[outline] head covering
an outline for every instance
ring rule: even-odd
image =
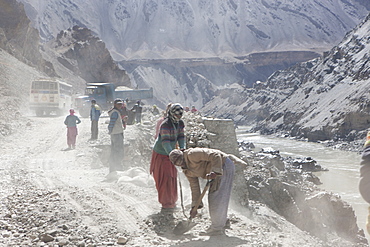
[[[117,98],[117,99],[114,100],[114,104],[123,104],[123,103],[122,99]]]
[[[170,152],[169,157],[170,161],[175,165],[180,166],[182,165],[183,157],[183,152],[177,149],[175,149]]]
[[[172,104],[168,112],[168,116],[174,123],[178,123],[178,122],[180,118],[177,118],[176,115],[182,116],[183,114],[183,108],[181,104],[177,103],[173,104]]]
[[[70,115],[74,115],[75,112],[74,109],[70,109],[70,111],[69,109]]]

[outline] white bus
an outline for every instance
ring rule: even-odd
[[[30,109],[35,111],[37,116],[49,115],[52,111],[58,115],[65,113],[68,113],[68,109],[72,108],[72,86],[68,84],[57,79],[39,79],[33,81],[31,86],[30,99]]]

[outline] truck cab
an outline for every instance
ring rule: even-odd
[[[95,99],[97,103],[101,108],[102,110],[106,110],[110,109],[113,105],[114,100],[117,98],[131,102],[134,102],[138,100],[147,99],[153,98],[153,88],[145,89],[132,89],[127,87],[121,86],[117,87],[112,83],[98,82],[86,83],[85,94],[89,101]],[[90,105],[89,108],[85,107],[80,111],[81,116],[86,117],[89,115]]]
[[[102,107],[103,109],[107,109],[111,106],[113,102],[115,97],[114,93],[115,87],[115,85],[111,83],[87,83],[87,85],[85,91],[86,95],[89,96],[90,100],[94,99],[96,100],[98,105]]]

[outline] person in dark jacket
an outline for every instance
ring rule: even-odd
[[[91,139],[89,140],[94,140],[98,139],[98,122],[101,114],[101,110],[99,106],[96,102],[96,100],[91,100],[90,118],[91,122]]]
[[[137,123],[141,123],[142,108],[143,108],[140,103],[140,101],[137,101],[136,103],[131,110],[135,115],[135,122]]]
[[[359,191],[364,200],[370,204],[370,130],[367,134],[366,141],[364,145],[364,149],[362,153],[362,160],[360,164],[361,165],[360,170],[360,174]],[[367,231],[370,235],[370,206],[369,209],[369,213],[366,225]]]
[[[158,192],[158,200],[162,205],[162,212],[170,212],[174,210],[178,198],[177,189],[177,171],[169,159],[169,153],[178,145],[180,149],[184,150],[185,146],[184,123],[181,119],[183,114],[183,107],[177,103],[170,106],[167,116],[160,126],[159,133],[154,145],[150,167],[150,173],[152,174],[156,184],[156,188]]]
[[[76,142],[76,138],[78,134],[77,128],[77,124],[81,123],[81,121],[75,114],[74,116],[75,112],[74,109],[69,109],[70,115],[67,116],[64,122],[64,123],[67,127],[67,140],[68,148],[65,150],[75,149]]]

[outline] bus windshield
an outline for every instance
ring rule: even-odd
[[[51,81],[33,81],[32,84],[32,89],[35,90],[45,90],[56,91],[52,93],[57,93],[58,87],[58,86],[57,82]]]

